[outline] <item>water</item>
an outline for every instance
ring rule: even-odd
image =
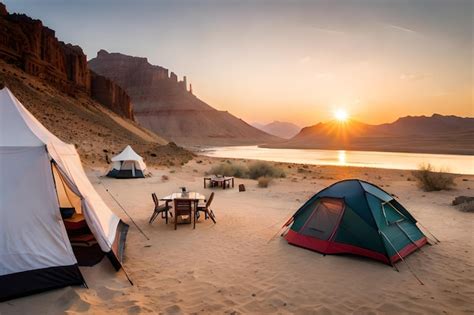
[[[420,165],[429,163],[437,169],[452,173],[474,175],[474,156],[460,155],[431,154],[366,151],[327,150],[313,149],[276,149],[260,148],[257,146],[234,146],[232,147],[212,147],[205,150],[200,154],[213,157],[249,159],[263,160],[279,162],[321,165],[327,165],[348,166],[411,170],[418,169]]]

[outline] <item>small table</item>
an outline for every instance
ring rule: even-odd
[[[197,202],[202,201],[200,200],[205,201],[206,197],[202,194],[195,192],[189,192],[185,193],[179,192],[181,193],[174,193],[170,195],[161,198],[160,200],[162,201],[169,202],[174,200],[175,199],[188,199]]]
[[[207,188],[207,181],[209,181],[211,187],[213,187],[213,184],[217,184],[217,186],[222,186],[223,189],[225,189],[231,185],[232,189],[234,186],[234,177],[223,177],[214,176],[210,177],[205,177],[204,180],[204,188]]]
[[[181,193],[183,192],[177,193],[173,193],[170,195],[160,198],[160,200],[166,202],[166,206],[168,207],[168,203],[173,202],[173,200],[178,199],[186,199],[191,200],[194,204],[194,209],[196,209],[199,202],[200,201],[206,201],[206,197],[202,194],[196,192],[190,191],[191,192]]]
[[[194,213],[197,209],[197,208],[199,201],[205,201],[206,199],[205,195],[195,192],[188,192],[184,193],[180,192],[181,193],[173,193],[170,195],[160,198],[161,201],[165,201],[166,205],[166,207],[169,207],[169,202],[173,202],[174,199],[184,199],[191,200],[191,201],[194,205]],[[176,216],[175,214],[174,220],[177,220]]]

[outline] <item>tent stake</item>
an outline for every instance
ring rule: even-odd
[[[123,265],[122,264],[122,269],[127,279],[132,286],[134,286],[134,284],[130,277],[125,269]]]
[[[118,201],[109,191],[102,181],[99,182],[103,185],[103,186],[107,192],[129,218],[143,236],[148,240],[150,240],[150,239],[136,223],[133,219],[124,208]]]
[[[422,286],[423,285],[425,284],[419,279],[411,268],[410,266],[403,258],[393,245],[386,235],[381,231],[380,232],[387,240],[390,245],[397,254],[400,259],[405,263],[412,274],[419,282]]]
[[[290,228],[288,225],[285,230],[280,234],[281,237],[285,236],[288,232]]]

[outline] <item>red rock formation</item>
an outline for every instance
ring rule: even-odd
[[[133,109],[131,103],[130,98],[124,90],[107,78],[103,76],[99,75],[92,71],[90,71],[91,75],[91,93],[92,97],[109,108],[113,110],[117,113],[121,115],[130,119],[134,120]]]
[[[179,144],[202,145],[254,144],[271,142],[278,139],[252,127],[240,119],[226,112],[216,110],[204,102],[187,90],[187,81],[185,77],[180,81],[175,73],[171,72],[168,78],[168,71],[162,67],[150,64],[146,58],[134,57],[116,53],[111,53],[101,50],[96,58],[89,60],[89,66],[93,71],[112,79],[125,89],[130,96],[134,105],[134,117],[143,126]]]
[[[0,58],[17,66],[29,74],[39,77],[68,95],[74,95],[79,92],[86,92],[114,111],[128,118],[133,119],[132,105],[126,92],[113,82],[104,77],[97,79],[95,88],[91,90],[91,74],[88,67],[87,58],[80,47],[62,42],[57,39],[54,31],[44,26],[40,20],[33,19],[23,14],[9,14],[4,4],[0,3]]]

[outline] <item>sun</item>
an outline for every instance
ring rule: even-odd
[[[334,112],[334,116],[337,121],[341,122],[345,122],[347,121],[349,116],[348,115],[347,111],[343,109],[338,109]]]

